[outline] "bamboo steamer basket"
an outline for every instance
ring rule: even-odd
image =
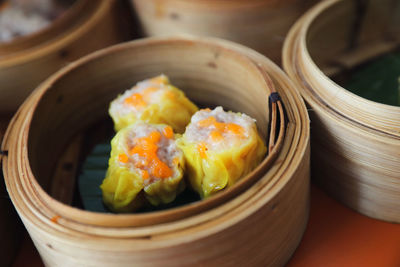
[[[0,43],[0,114],[15,112],[18,107],[34,88],[42,81],[57,70],[74,60],[93,51],[131,38],[131,30],[125,25],[121,25],[126,14],[121,14],[121,3],[114,0],[77,0],[60,18],[55,20],[51,25],[36,33],[18,38],[8,43]]]
[[[299,243],[307,223],[309,206],[309,121],[304,103],[285,74],[269,60],[256,52],[242,46],[218,39],[169,37],[139,40],[114,46],[94,53],[64,68],[45,81],[34,91],[17,112],[8,129],[1,148],[9,153],[3,160],[3,169],[8,191],[17,210],[36,246],[46,266],[176,266],[199,265],[216,266],[220,265],[273,266],[283,265],[290,257]],[[200,104],[221,105],[228,109],[244,112],[256,118],[261,135],[268,140],[270,153],[257,168],[234,186],[208,199],[169,210],[142,214],[118,215],[85,211],[63,203],[49,193],[49,189],[54,181],[53,171],[59,157],[74,137],[92,124],[106,116],[109,103],[117,95],[136,82],[163,72],[169,76],[173,84],[184,90],[188,97]]]
[[[271,59],[276,63],[280,64],[282,45],[286,34],[290,27],[301,14],[317,0],[250,0],[246,1],[238,0],[151,0],[131,0],[132,4],[142,26],[143,33],[147,36],[160,36],[168,34],[190,34],[204,36],[213,36],[230,40],[243,44],[256,50],[262,53]]]
[[[386,105],[367,100],[348,91],[329,78],[369,59],[392,50],[400,44],[400,26],[393,23],[400,19],[395,7],[400,7],[398,2],[392,1],[368,1],[370,2],[330,0],[317,5],[303,16],[292,28],[285,42],[283,54],[283,62],[284,68],[312,109],[310,113],[312,124],[312,148],[313,176],[329,193],[348,206],[368,216],[378,219],[400,223],[400,107]]]

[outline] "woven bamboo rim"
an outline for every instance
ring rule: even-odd
[[[164,36],[170,34],[189,34],[201,36],[212,36],[234,41],[243,44],[260,52],[267,56],[280,65],[281,49],[285,35],[291,26],[300,15],[317,0],[283,0],[279,1],[263,0],[249,0],[245,1],[237,0],[217,0],[192,0],[188,1],[178,0],[131,0],[134,10],[137,14],[142,26],[143,33],[147,36]]]
[[[309,166],[308,119],[304,104],[283,72],[263,56],[244,47],[221,40],[171,37],[160,39],[146,39],[116,46],[97,52],[74,63],[55,74],[41,85],[26,101],[12,120],[2,144],[2,150],[8,150],[8,156],[3,159],[3,168],[8,190],[15,206],[46,264],[50,266],[58,264],[99,265],[129,266],[133,263],[144,265],[161,266],[167,262],[174,265],[202,264],[215,265],[224,262],[236,263],[281,265],[287,261],[300,240],[308,217]],[[274,89],[279,93],[285,108],[285,125],[285,131],[273,141],[276,147],[271,148],[272,161],[266,159],[244,182],[214,198],[221,199],[217,204],[200,204],[207,208],[189,207],[189,214],[184,210],[176,214],[158,215],[163,220],[154,220],[148,217],[140,222],[142,215],[107,215],[79,210],[61,203],[49,196],[40,185],[47,176],[46,169],[41,169],[41,177],[34,175],[42,159],[49,165],[55,164],[45,152],[60,150],[63,145],[53,150],[53,141],[47,138],[49,148],[41,148],[33,141],[44,134],[42,125],[55,125],[48,111],[63,110],[57,106],[58,92],[64,92],[64,103],[69,106],[70,111],[58,114],[60,120],[67,125],[72,110],[86,111],[82,108],[88,99],[74,98],[76,106],[72,106],[67,92],[78,92],[67,83],[88,74],[79,71],[97,72],[98,77],[106,76],[110,83],[102,88],[96,79],[79,85],[82,91],[91,90],[107,101],[113,95],[109,92],[116,81],[123,81],[127,74],[139,77],[161,70],[157,66],[165,64],[170,70],[166,72],[182,88],[191,81],[197,81],[204,76],[203,83],[218,81],[233,86],[228,80],[220,81],[223,73],[232,74],[239,70],[246,72],[244,76],[239,73],[235,82],[248,83],[248,93],[226,99],[239,101],[235,105],[245,108],[268,106],[267,97]],[[65,136],[60,142],[66,141],[88,124],[105,115],[89,112],[86,118],[74,125],[74,129],[63,128]],[[216,101],[217,89],[208,89],[209,94],[196,94],[196,90],[185,92],[196,101]],[[269,110],[252,110],[258,117],[260,131],[266,136],[267,127],[260,122],[269,120]],[[113,71],[104,67],[112,62],[121,62]],[[192,60],[176,56],[185,52],[192,54]],[[221,70],[215,70],[215,65],[209,63],[208,59],[214,59]],[[192,61],[196,69],[188,70],[187,60]],[[96,104],[86,108],[91,111],[100,110]],[[40,154],[46,158],[34,160],[32,156]],[[247,75],[248,81],[238,81],[238,79]],[[255,87],[263,97],[256,98]],[[145,58],[158,65],[146,64]],[[128,87],[128,80],[118,84]],[[227,101],[219,99],[223,105],[230,105]],[[178,70],[188,72],[183,77]],[[243,250],[243,242],[247,243],[247,248]],[[247,98],[247,94],[253,94],[253,98]],[[35,149],[42,149],[39,154]],[[255,180],[250,178],[259,175]],[[214,76],[206,75],[214,72]],[[280,110],[278,101],[276,107]]]
[[[114,13],[118,11],[119,5],[115,0],[98,0],[94,1],[84,0],[78,0],[62,16],[47,27],[36,33],[18,38],[8,43],[4,43],[0,44],[0,81],[2,85],[0,91],[2,97],[0,100],[0,112],[5,113],[10,112],[14,112],[23,101],[26,96],[43,80],[60,68],[72,61],[88,53],[107,46],[126,40],[130,37],[130,33],[128,29],[120,29],[116,27],[120,18],[116,17]],[[22,75],[25,79],[20,79]]]
[[[352,24],[334,25],[338,18],[353,18],[357,5],[356,1],[329,0],[317,5],[303,16],[292,28],[285,42],[283,54],[283,65],[290,78],[293,80],[312,109],[310,116],[313,122],[313,137],[312,141],[315,179],[335,197],[350,207],[366,215],[387,221],[400,222],[400,159],[399,155],[400,147],[400,108],[370,101],[355,95],[333,82],[326,74],[329,70],[322,71],[316,61],[323,62],[323,60],[311,56],[310,48],[315,49],[313,42],[320,35],[329,36],[333,47],[337,44],[341,49],[344,42],[343,35]],[[366,32],[362,32],[358,45],[353,50],[360,53],[371,56],[368,51],[385,52],[381,48],[393,48],[399,40],[392,40],[385,44],[385,40],[375,40],[381,36],[367,31],[377,30],[372,27],[362,27]],[[367,6],[365,18],[362,23],[370,26],[376,22],[371,21],[379,10],[375,5],[391,7],[379,1],[370,1]],[[351,55],[343,53],[351,61]],[[339,27],[337,31],[333,31],[333,27]],[[376,39],[367,38],[370,34]],[[373,47],[379,41],[379,46]]]

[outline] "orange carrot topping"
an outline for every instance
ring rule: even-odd
[[[219,141],[223,139],[223,137],[221,133],[222,132],[216,131],[212,131],[210,134],[211,137],[213,141]]]
[[[201,158],[205,158],[207,157],[206,152],[208,149],[206,145],[206,143],[202,142],[198,144],[197,149],[199,153]]]
[[[171,127],[170,126],[166,126],[163,130],[163,133],[166,138],[170,139],[174,137],[173,131]]]
[[[128,161],[129,160],[127,155],[125,154],[119,154],[118,159],[119,161],[123,163],[127,163]]]
[[[201,127],[208,127],[212,125],[215,125],[217,122],[215,118],[216,117],[211,116],[198,122],[198,125]]]
[[[131,148],[129,153],[132,155],[135,154],[139,155],[142,158],[144,158],[143,162],[138,162],[134,165],[141,169],[148,168],[150,173],[147,174],[160,178],[165,178],[170,177],[173,173],[171,169],[170,169],[168,165],[158,158],[157,153],[158,147],[157,143],[160,141],[161,135],[158,131],[153,131],[146,137],[137,138],[135,141],[135,145]],[[144,176],[143,176],[144,179],[148,179]]]
[[[226,130],[231,132],[237,135],[242,135],[244,130],[240,125],[233,123],[227,123],[229,124],[225,124],[224,127],[225,127],[224,130],[226,129]]]
[[[222,134],[228,132],[230,132],[236,135],[243,135],[244,131],[243,127],[239,125],[234,123],[230,123],[218,122],[215,117],[211,116],[198,122],[199,127],[208,127],[212,126],[216,129],[215,130],[211,132],[211,138],[216,141],[222,139]]]
[[[144,180],[148,179],[149,178],[149,174],[148,171],[144,170],[142,170],[142,176]]]
[[[153,93],[161,89],[159,88],[150,86],[142,91],[142,92],[137,93],[133,93],[133,94],[125,99],[124,102],[127,105],[133,106],[137,108],[144,107],[147,105],[151,98]]]
[[[148,137],[152,142],[156,143],[161,139],[161,135],[160,132],[156,131],[153,131],[153,133],[152,131]]]
[[[56,215],[52,217],[51,220],[52,222],[57,223],[58,221],[61,217],[60,215]]]
[[[160,160],[157,161],[154,161],[151,170],[152,174],[157,177],[163,178],[167,178],[173,175],[172,171],[167,164],[166,164]]]
[[[146,106],[146,102],[143,100],[143,96],[139,93],[135,93],[125,99],[124,102],[125,104],[136,107],[142,107]]]

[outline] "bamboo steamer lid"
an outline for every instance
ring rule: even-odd
[[[36,33],[17,38],[10,42],[0,44],[0,81],[1,85],[0,112],[5,113],[15,112],[18,107],[34,88],[42,81],[57,70],[74,60],[93,51],[131,38],[131,30],[125,26],[121,27],[120,23],[125,14],[120,12],[121,4],[114,0],[98,0],[94,1],[84,0],[77,0],[62,16],[54,21],[51,25]]]
[[[245,1],[239,0],[163,0],[131,0],[132,4],[142,26],[143,33],[147,36],[161,36],[169,34],[190,34],[202,36],[213,36],[230,40],[243,44],[262,53],[280,65],[281,49],[285,35],[291,26],[300,15],[317,0],[249,0]]]
[[[130,266],[134,264],[142,266],[237,265],[255,266],[259,265],[278,266],[287,262],[300,241],[308,219],[309,195],[309,120],[303,101],[283,72],[269,60],[256,52],[242,46],[218,39],[170,37],[166,38],[143,39],[111,47],[94,53],[71,64],[50,77],[35,90],[20,108],[10,124],[2,145],[2,150],[8,151],[8,156],[3,158],[3,169],[8,191],[19,214],[47,266]],[[168,211],[145,214],[120,215],[89,212],[66,205],[49,195],[48,190],[54,177],[52,173],[58,157],[73,136],[106,116],[109,102],[118,94],[136,82],[163,72],[195,102],[211,105],[222,105],[226,108],[244,112],[256,118],[261,135],[269,140],[270,153],[259,166],[236,185],[211,198]],[[274,96],[268,104],[268,95]]]
[[[310,114],[312,122],[313,169],[314,177],[329,193],[348,206],[368,216],[392,222],[400,222],[400,107],[386,105],[367,100],[348,91],[331,80],[328,76],[348,69],[380,54],[393,50],[400,42],[399,35],[400,27],[391,23],[400,17],[395,12],[392,1],[373,1],[365,2],[330,0],[317,5],[303,16],[292,28],[285,42],[283,54],[283,62],[284,68],[312,109]]]

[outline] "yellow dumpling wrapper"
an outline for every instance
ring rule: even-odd
[[[147,202],[155,206],[172,202],[180,192],[182,192],[185,186],[183,179],[184,167],[184,160],[183,153],[176,153],[173,160],[174,164],[172,177],[163,178],[144,177],[143,172],[140,168],[136,168],[129,152],[130,148],[127,144],[133,142],[128,140],[132,135],[132,131],[140,131],[140,127],[157,127],[162,134],[162,128],[169,127],[165,125],[150,125],[142,123],[140,124],[132,125],[123,129],[117,133],[111,142],[112,149],[109,161],[109,166],[104,180],[100,187],[103,193],[103,200],[107,207],[114,212],[131,212],[141,207]]]
[[[149,123],[170,125],[176,133],[183,133],[186,126],[190,121],[191,116],[198,110],[197,106],[188,99],[182,91],[170,84],[169,80],[164,74],[150,79],[146,80],[137,84],[133,89],[129,90],[110,103],[109,113],[114,122],[114,127],[117,132],[127,126],[141,121]]]
[[[242,140],[239,145],[235,144],[228,148],[215,150],[198,147],[203,144],[188,140],[185,132],[181,138],[177,140],[177,145],[182,149],[185,158],[187,177],[193,189],[199,193],[202,198],[206,198],[225,188],[232,186],[241,178],[253,170],[263,159],[267,149],[263,141],[257,131],[255,122],[250,130],[249,137]]]

